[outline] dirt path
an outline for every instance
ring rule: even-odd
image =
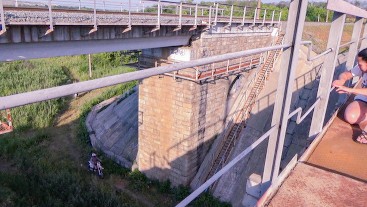
[[[74,162],[79,165],[85,163],[86,161],[82,159],[83,155],[82,148],[78,142],[77,130],[79,123],[79,118],[82,106],[90,100],[104,92],[107,89],[98,89],[85,94],[82,96],[71,100],[67,109],[62,112],[56,119],[53,127],[51,127],[47,130],[50,134],[51,138],[51,142],[49,146],[49,150],[57,155],[69,157]]]
[[[86,163],[85,156],[87,156],[78,142],[77,131],[79,123],[79,118],[82,106],[86,103],[104,92],[107,89],[98,89],[85,94],[82,96],[71,100],[67,109],[66,109],[57,117],[53,127],[51,127],[47,130],[50,135],[51,139],[49,149],[56,157],[63,158],[60,156],[65,156],[76,165],[82,167]],[[145,206],[150,207],[154,206],[153,202],[149,199],[143,194],[132,191],[128,188],[128,181],[114,175],[112,175],[107,177],[103,180],[98,180],[95,182],[103,182],[109,185],[117,191],[119,191],[128,196],[140,204],[140,206]]]

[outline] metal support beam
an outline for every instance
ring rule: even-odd
[[[187,197],[178,204],[177,203],[176,207],[184,207],[190,204],[190,202],[196,198],[203,192],[211,186],[217,180],[224,174],[228,171],[237,163],[241,160],[248,154],[257,146],[268,137],[270,133],[271,133],[275,130],[273,126],[272,128],[263,135],[248,147],[238,155],[225,166],[198,188]]]
[[[96,0],[93,0],[94,9],[93,13],[94,11],[93,15],[94,21],[93,19],[94,23],[93,30],[92,28],[89,32],[89,34],[91,34],[97,31],[97,22],[96,7]]]
[[[229,29],[232,23],[233,17],[233,11],[234,7],[232,4],[230,14],[229,24],[228,22],[227,27],[229,27]]]
[[[346,17],[346,15],[338,12],[334,12],[334,14],[329,34],[328,45],[327,43],[327,48],[331,48],[332,50],[325,58],[324,62],[329,64],[323,64],[321,71],[321,75],[317,97],[321,97],[320,103],[315,109],[313,116],[309,135],[311,138],[317,136],[319,132],[321,132],[324,123],[325,115],[328,103],[329,97],[329,91],[333,78],[335,67],[337,63],[337,59],[338,49],[339,48],[344,26]]]
[[[304,24],[308,0],[293,0],[290,4],[286,33],[284,40],[285,44],[291,44],[293,47],[283,51],[282,55],[281,64],[275,103],[271,126],[275,126],[276,130],[270,136],[268,144],[263,176],[262,183],[262,193],[270,186],[271,182],[274,182],[278,176],[280,163],[288,120],[288,117],[293,89],[295,71],[298,61],[298,57]],[[274,163],[274,157],[277,144],[278,148]],[[273,165],[274,164],[274,170],[272,174]]]
[[[178,26],[173,30],[176,31],[181,30],[182,26],[182,2],[180,2],[179,11],[179,23]]]
[[[348,55],[346,63],[346,69],[350,70],[355,64],[356,56],[358,52],[358,50],[359,42],[362,30],[363,23],[364,19],[359,17],[356,17],[356,19],[355,23],[353,27],[353,32],[352,34],[351,43],[349,47]],[[338,96],[341,98],[346,98],[346,96]]]
[[[0,0],[0,10],[1,20],[2,24],[1,25],[2,27],[0,31],[0,35],[4,34],[6,31],[5,18],[3,6],[3,0]]]
[[[215,17],[214,23],[215,27],[217,24],[218,10],[219,3],[218,5],[218,3],[214,3],[216,4]]]
[[[127,82],[134,80],[138,80],[152,76],[171,72],[183,69],[197,67],[195,66],[207,65],[215,62],[219,62],[251,55],[258,54],[271,50],[274,50],[291,47],[286,44],[284,45],[280,45],[262,48],[253,49],[244,51],[210,57],[164,66],[117,75],[71,84],[40,90],[18,94],[8,96],[4,97],[0,97],[0,110],[11,108],[24,105],[66,96],[95,89],[114,85]],[[142,42],[135,39],[133,43],[139,42],[147,47],[144,48],[154,48],[149,45],[149,41]],[[121,44],[114,48],[110,51],[117,51],[116,48],[119,48],[125,44]],[[78,45],[74,45],[75,50],[79,50]],[[140,48],[133,48],[129,48],[128,50]],[[172,38],[177,39],[177,35]],[[119,50],[125,50],[124,48]]]
[[[139,38],[119,39],[104,40],[66,41],[41,42],[29,43],[4,44],[0,44],[0,51],[8,51],[6,52],[0,52],[0,62],[5,61],[24,60],[38,58],[44,58],[60,56],[79,55],[83,54],[119,51],[124,50],[132,50],[153,48],[188,45],[191,35],[186,35],[184,36],[156,37]]]
[[[246,9],[248,8],[244,7],[243,14],[242,24],[239,26],[242,26],[243,27],[245,23],[246,15]]]
[[[265,24],[266,16],[267,10],[265,8],[264,12],[262,26],[266,25]]]
[[[274,9],[272,13],[271,26],[273,26],[275,13],[275,11]]]
[[[279,14],[278,25],[280,25],[282,13],[280,10]]]
[[[360,50],[366,48],[367,48],[367,24],[364,24],[364,30],[363,35],[362,39],[363,38],[361,43]]]
[[[157,25],[149,32],[154,32],[160,30],[161,22],[161,11],[162,13],[161,8],[161,2],[160,0],[158,1],[157,12]]]
[[[92,78],[92,63],[91,54],[88,54],[88,59],[89,73],[89,77]]]
[[[48,5],[49,15],[49,19],[50,23],[49,24],[49,28],[44,35],[47,35],[54,31],[53,23],[52,10],[52,4],[51,0],[48,0]]]
[[[257,12],[258,8],[255,8],[254,16],[253,20],[253,24],[254,26],[256,22]]]
[[[195,7],[195,14],[194,25],[188,30],[191,31],[197,29],[197,23],[198,9],[198,4],[196,4]]]
[[[209,9],[209,15],[208,20],[209,18],[208,24],[209,29],[211,27],[211,23],[212,11],[212,6],[210,6]]]
[[[328,0],[327,6],[327,10],[331,10],[335,12],[341,12],[339,13],[349,14],[353,16],[365,18],[367,18],[367,11],[351,4],[344,0]]]
[[[128,11],[128,19],[129,17],[128,22],[128,27],[121,32],[124,33],[130,31],[131,31],[132,27],[131,14],[131,0],[129,0]]]

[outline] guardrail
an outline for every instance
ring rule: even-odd
[[[334,73],[339,48],[349,46],[347,66],[353,66],[359,43],[362,41],[362,45],[367,46],[366,40],[367,29],[365,29],[363,37],[360,38],[362,28],[363,16],[367,15],[366,11],[362,12],[349,4],[342,9],[341,5],[346,6],[345,2],[336,7],[336,3],[341,0],[330,0],[328,4],[333,5],[327,8],[329,9],[333,8],[335,11],[331,27],[327,50],[321,54],[311,58],[309,51],[308,58],[309,61],[315,60],[326,55],[325,61],[333,64],[323,64],[323,68],[320,81],[318,94],[316,100],[308,110],[302,115],[302,108],[298,108],[292,112],[289,112],[290,108],[291,96],[294,77],[294,69],[297,64],[299,45],[306,44],[312,46],[310,42],[301,42],[301,39],[307,5],[307,1],[298,0],[291,2],[290,11],[286,33],[285,43],[292,42],[293,47],[285,50],[282,56],[282,60],[281,71],[279,76],[277,96],[274,109],[271,129],[267,132],[230,162],[226,166],[207,181],[176,206],[179,207],[187,205],[215,182],[232,167],[255,148],[260,143],[269,137],[267,153],[262,180],[263,193],[270,185],[270,183],[276,183],[278,178],[281,159],[288,120],[297,114],[297,125],[301,122],[314,110],[310,132],[310,137],[315,136],[320,133],[323,126],[325,114],[330,92],[333,91],[334,87],[330,88],[331,81]],[[345,13],[357,15],[351,41],[340,46],[340,43],[346,15]],[[295,16],[298,22],[292,19]],[[337,12],[344,11],[344,14]],[[264,205],[261,200],[260,205]],[[352,12],[351,10],[359,12]]]
[[[332,90],[330,88],[336,64],[336,60],[347,13],[357,16],[354,28],[351,42],[343,46],[349,46],[347,66],[353,65],[355,56],[360,42],[362,46],[367,46],[366,38],[367,34],[367,29],[364,30],[363,38],[360,38],[363,22],[367,16],[367,12],[352,6],[340,0],[328,0],[328,9],[335,11],[331,26],[329,39],[327,48],[330,48],[323,53],[326,62],[331,64],[323,64],[318,93],[316,101],[308,111],[302,116],[299,108],[292,112],[290,112],[291,95],[295,76],[295,68],[297,65],[299,50],[302,43],[301,39],[307,7],[307,0],[293,0],[290,4],[289,16],[284,44],[276,46],[255,49],[239,52],[221,55],[165,66],[113,76],[46,89],[2,97],[0,97],[0,110],[6,109],[36,102],[60,97],[135,80],[188,68],[209,64],[216,62],[225,61],[251,55],[258,54],[272,50],[283,49],[278,86],[272,121],[270,130],[263,135],[256,141],[231,161],[227,165],[176,206],[186,206],[194,199],[204,191],[243,158],[247,155],[257,146],[269,137],[268,147],[267,152],[262,180],[262,186],[265,191],[271,184],[276,182],[279,176],[280,164],[288,120],[293,116],[297,114],[297,122],[299,122],[314,109],[310,132],[310,137],[315,136],[322,131],[329,95]]]
[[[143,0],[138,2],[130,0],[104,0],[100,1],[94,0],[81,0],[77,1],[65,0],[40,0],[33,2],[18,0],[1,5],[4,0],[0,0],[0,7],[2,27],[3,34],[6,32],[5,23],[12,25],[11,21],[5,22],[5,16],[8,11],[14,12],[18,8],[27,9],[38,9],[41,11],[48,10],[48,19],[49,29],[45,35],[49,34],[53,31],[53,27],[57,24],[56,12],[92,12],[93,29],[89,33],[96,32],[101,21],[99,14],[106,12],[109,14],[121,14],[126,21],[118,21],[120,24],[128,26],[123,32],[128,32],[135,23],[140,21],[142,16],[147,17],[146,24],[156,26],[151,32],[159,30],[161,25],[165,25],[166,20],[171,24],[177,25],[174,31],[180,30],[183,25],[191,25],[190,30],[194,30],[200,25],[211,27],[216,26],[219,22],[226,23],[226,28],[230,29],[231,25],[236,23],[240,29],[247,23],[251,22],[253,27],[256,23],[263,27],[266,23],[270,25],[280,25],[281,15],[281,11],[275,10],[270,10],[248,7],[244,7],[215,3],[211,5],[192,4],[188,3],[163,1]],[[16,19],[16,15],[11,15],[11,18]],[[261,18],[257,19],[257,14],[260,14]],[[82,24],[84,22],[72,22]],[[154,19],[155,23],[151,24]],[[188,19],[191,22],[187,23]]]

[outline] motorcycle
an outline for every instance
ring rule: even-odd
[[[103,178],[103,169],[104,169],[101,164],[101,162],[97,161],[96,166],[92,161],[88,161],[89,166],[89,170],[95,173],[101,178]]]

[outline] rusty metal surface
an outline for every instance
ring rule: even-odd
[[[339,114],[333,122],[324,136],[307,161],[308,164],[316,166],[332,172],[337,173],[356,179],[363,181],[367,181],[367,144],[359,144],[354,141],[361,132],[358,126],[352,126],[344,121],[343,118],[344,110],[340,110]]]
[[[308,159],[303,163],[298,163],[294,170],[290,174],[268,204],[268,206],[346,206],[363,207],[367,206],[367,145],[357,143],[354,141],[361,132],[358,126],[351,125],[345,122],[343,118],[344,111],[347,104],[346,103],[330,126],[318,145],[315,148]],[[351,96],[347,103],[354,99]]]
[[[303,163],[299,163],[285,181],[268,205],[272,207],[289,206],[314,206],[331,207],[342,206],[365,207],[367,204],[367,185],[365,182],[356,180],[339,174],[328,171]]]

